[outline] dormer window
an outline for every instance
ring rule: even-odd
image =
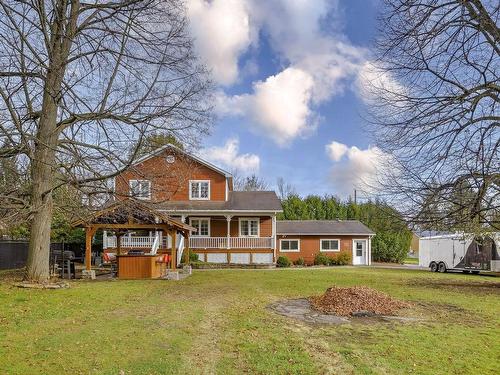
[[[129,183],[130,191],[130,195],[135,198],[140,199],[147,200],[151,199],[151,182],[148,180],[130,180]]]
[[[206,180],[190,180],[189,183],[189,196],[190,200],[209,200],[210,198],[210,181]]]

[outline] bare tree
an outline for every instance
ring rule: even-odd
[[[293,195],[297,195],[297,192],[295,188],[292,184],[288,183],[286,183],[283,177],[278,177],[277,179],[277,183],[278,197],[282,200],[284,200]]]
[[[413,224],[429,227],[436,226],[467,230],[486,228],[499,228],[498,219],[500,174],[500,123],[499,104],[500,30],[498,24],[500,14],[498,1],[465,0],[386,0],[380,27],[382,36],[378,44],[378,59],[374,65],[371,86],[367,89],[373,123],[373,133],[379,147],[389,155],[387,168],[382,182],[385,192]]]
[[[264,191],[269,190],[269,186],[267,182],[263,179],[253,174],[250,176],[240,176],[233,172],[233,180],[234,190],[239,191]]]
[[[26,279],[39,282],[46,280],[49,274],[48,260],[54,189],[69,185],[88,194],[109,189],[105,181],[119,173],[134,161],[145,137],[152,132],[166,129],[178,139],[191,139],[207,129],[209,117],[207,95],[211,87],[204,69],[194,57],[182,0],[81,1],[77,0],[25,1],[0,1],[0,143],[5,145],[3,156],[15,155],[18,165],[28,173],[30,188],[25,196],[16,197],[0,195],[12,209],[23,210],[30,221],[30,240]],[[133,153],[126,152],[132,143],[136,147]]]

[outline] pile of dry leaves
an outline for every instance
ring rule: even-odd
[[[386,294],[370,288],[361,286],[343,288],[334,286],[327,289],[323,295],[310,298],[311,303],[316,309],[326,313],[342,316],[347,316],[362,312],[387,315],[393,314],[395,311],[409,306],[409,304],[392,298]]]

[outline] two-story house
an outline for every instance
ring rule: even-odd
[[[232,175],[208,162],[173,145],[167,145],[143,157],[114,179],[114,197],[116,201],[132,199],[154,207],[155,211],[193,228],[187,244],[191,252],[197,254],[200,261],[215,263],[248,264],[274,264],[278,256],[285,256],[294,261],[301,259],[308,264],[314,263],[315,257],[321,253],[333,257],[343,252],[348,254],[353,265],[369,265],[371,261],[371,239],[374,233],[357,220],[287,221],[276,221],[276,215],[282,211],[281,203],[274,191],[234,191]],[[176,237],[177,244],[172,247],[172,237],[163,231],[129,231],[119,240],[122,251],[155,249],[160,253],[171,253],[173,247],[179,257],[185,245],[180,236]],[[116,252],[116,237],[103,233],[104,252]]]
[[[167,145],[139,159],[136,163],[114,179],[115,201],[132,198],[154,204],[155,209],[196,228],[189,238],[189,247],[202,261],[218,263],[249,264],[274,264],[276,257],[276,214],[282,211],[280,201],[274,191],[234,191],[231,174],[196,156],[171,145]],[[127,233],[121,240],[122,249],[150,248],[155,238],[163,234],[148,232]],[[116,238],[104,233],[104,250],[112,252],[116,245]],[[171,238],[160,238],[159,252],[166,251],[172,247]]]

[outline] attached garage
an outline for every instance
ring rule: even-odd
[[[286,256],[293,262],[302,257],[306,264],[313,264],[317,254],[322,253],[328,256],[333,256],[343,252],[349,254],[352,260],[353,265],[371,265],[371,238],[376,234],[358,220],[294,220],[292,221],[277,221],[277,256]]]

